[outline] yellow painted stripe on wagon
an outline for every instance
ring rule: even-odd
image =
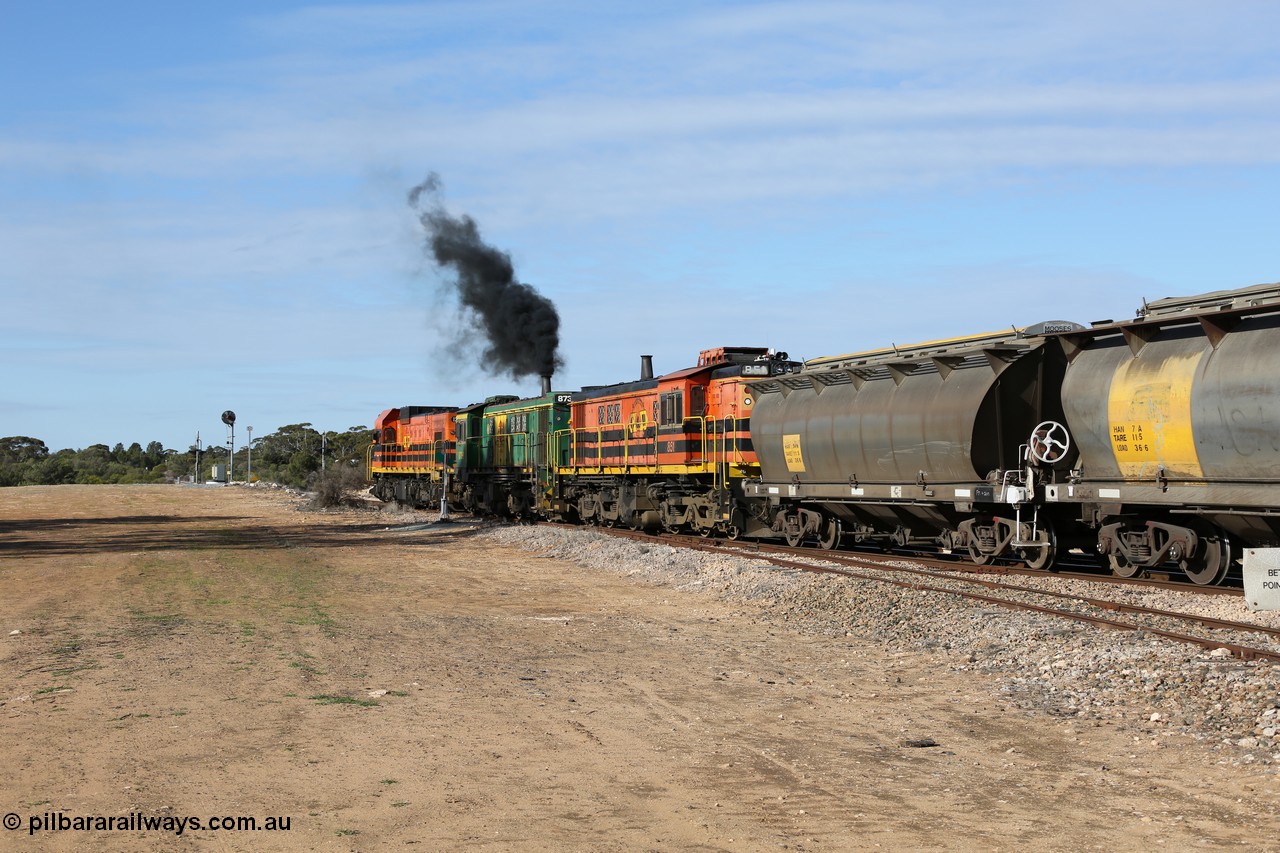
[[[1205,352],[1188,355],[1175,355],[1159,360],[1135,358],[1120,366],[1112,378],[1108,403],[1108,414],[1111,445],[1117,465],[1125,479],[1151,479],[1163,465],[1166,476],[1199,479],[1203,474],[1196,447],[1192,424],[1191,395],[1194,379]]]

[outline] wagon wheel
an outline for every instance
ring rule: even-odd
[[[988,565],[992,560],[994,555],[982,553],[978,544],[971,538],[967,546],[969,555],[972,562],[977,565]]]
[[[1231,551],[1229,539],[1215,531],[1205,535],[1197,530],[1199,542],[1196,552],[1192,557],[1180,560],[1179,565],[1191,581],[1199,585],[1215,585],[1220,583],[1225,576],[1231,563]]]
[[[791,547],[799,547],[803,539],[803,534],[799,532],[793,534],[789,532],[784,533],[786,544]]]
[[[824,550],[833,550],[839,547],[843,535],[842,526],[840,520],[835,518],[826,518],[817,544]]]
[[[1108,564],[1112,573],[1117,576],[1123,578],[1132,578],[1138,575],[1143,571],[1143,567],[1132,563],[1125,557],[1120,554],[1110,554],[1108,557]]]
[[[729,523],[724,527],[724,535],[730,540],[737,540],[741,538],[742,534],[742,530],[737,524]]]
[[[976,516],[967,527],[965,544],[971,561],[976,565],[983,566],[991,564],[1000,553],[1001,532],[999,521],[991,516]],[[984,550],[978,532],[979,521],[991,524],[994,546],[991,551]]]
[[[1042,528],[1039,537],[1043,541],[1043,545],[1024,547],[1021,551],[1021,556],[1028,567],[1034,570],[1044,570],[1051,567],[1055,560],[1057,544],[1056,535],[1052,529],[1046,526]]]

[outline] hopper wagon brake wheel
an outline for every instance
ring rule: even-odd
[[[1066,425],[1051,420],[1041,422],[1034,428],[1028,441],[1029,453],[1035,461],[1043,464],[1052,465],[1065,457],[1070,449],[1071,441]]]

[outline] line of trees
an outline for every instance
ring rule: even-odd
[[[78,484],[117,484],[173,482],[183,478],[208,479],[212,464],[228,464],[228,447],[214,444],[199,450],[199,470],[195,444],[184,451],[164,448],[158,440],[143,446],[137,441],[128,446],[95,444],[81,450],[67,449],[51,452],[42,439],[26,436],[0,437],[0,486]],[[283,426],[270,434],[253,439],[252,479],[305,487],[313,481],[315,472],[332,467],[363,470],[366,450],[375,433],[364,426],[354,426],[343,432],[318,432],[309,422]],[[234,471],[237,480],[249,479],[250,448],[242,445],[235,450]]]

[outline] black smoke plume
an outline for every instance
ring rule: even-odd
[[[456,274],[453,283],[461,303],[473,315],[476,328],[486,336],[482,367],[491,374],[508,373],[514,378],[552,375],[564,363],[559,353],[559,316],[554,304],[531,286],[516,280],[510,255],[487,244],[481,238],[475,221],[469,216],[454,217],[446,212],[440,199],[441,182],[437,173],[431,173],[424,182],[408,191],[408,203],[417,213],[426,232],[428,245],[435,262]]]

